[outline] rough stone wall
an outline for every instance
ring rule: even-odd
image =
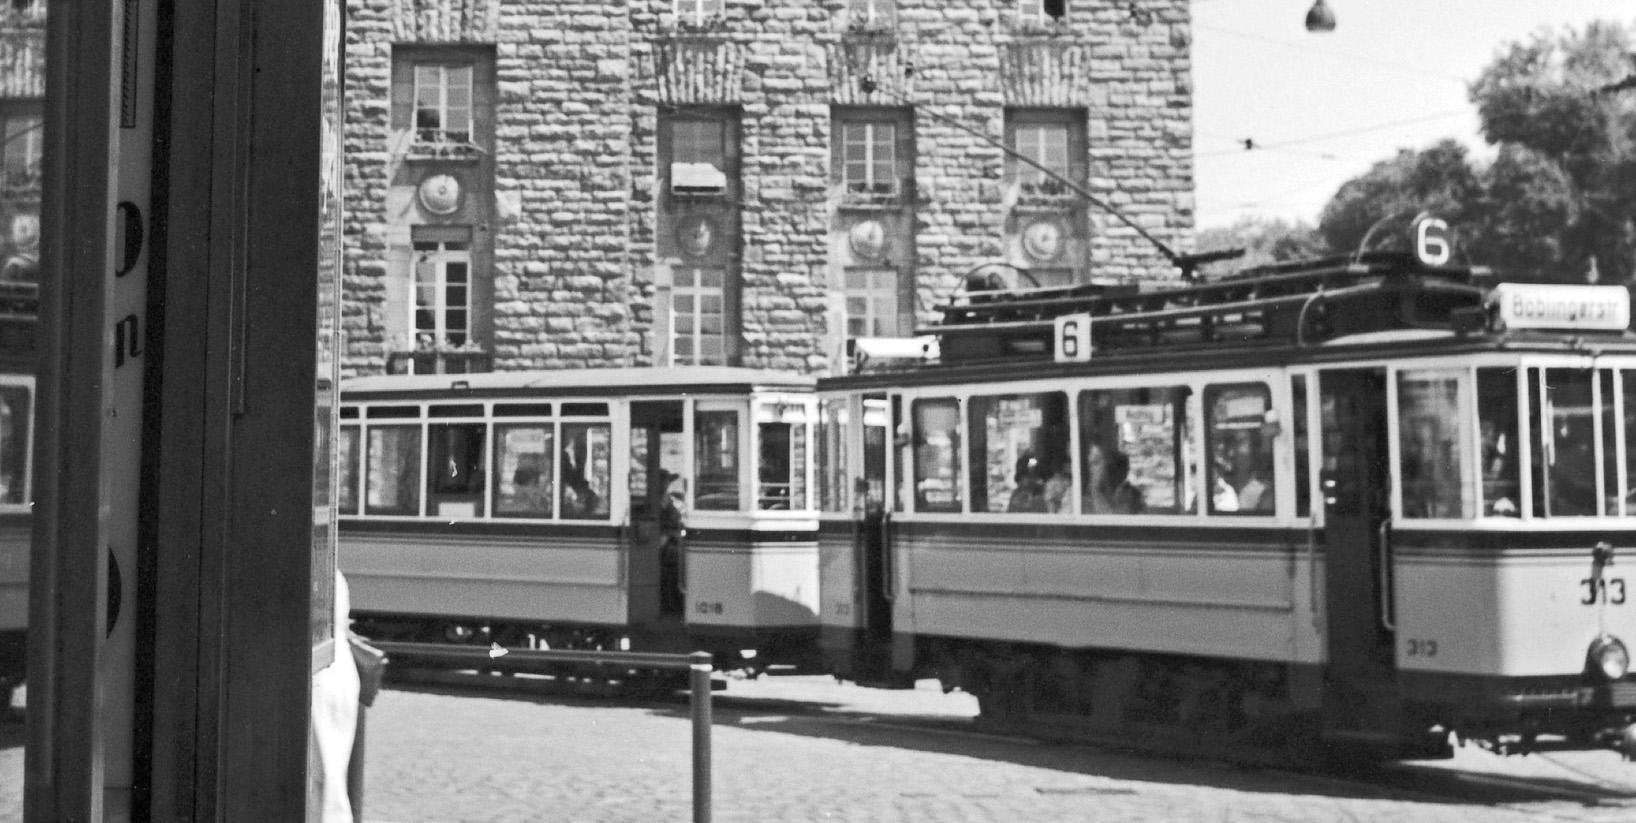
[[[1184,0],[1127,2],[1072,0],[1066,24],[1019,24],[1013,0],[899,0],[896,31],[878,66],[855,65],[863,53],[848,48],[844,0],[726,0],[723,18],[700,27],[676,21],[670,0],[351,0],[348,69],[348,369],[381,371],[387,344],[374,332],[383,279],[381,193],[387,179],[385,143],[392,39],[446,31],[450,19],[492,20],[498,86],[495,187],[502,206],[494,233],[494,367],[503,369],[641,364],[652,362],[655,258],[657,108],[668,101],[725,103],[739,108],[743,151],[742,362],[748,366],[823,372],[829,273],[831,105],[912,105],[915,111],[917,315],[927,320],[973,265],[1002,258],[1007,248],[1002,152],[966,129],[1003,140],[1005,106],[1073,107],[1087,111],[1089,189],[1180,252],[1189,244],[1193,220],[1188,6]],[[1109,215],[1085,208],[1093,277],[1173,277],[1173,271],[1147,241]],[[679,41],[721,43],[710,55],[690,62],[676,58]],[[855,75],[881,72],[882,92],[862,93]],[[438,1],[475,9],[466,16],[437,13]]]
[[[341,364],[345,374],[385,372],[388,349],[385,310],[387,284],[386,195],[391,173],[388,140],[390,119],[391,49],[394,38],[394,3],[389,0],[348,0],[346,33],[344,150],[345,156],[344,250],[342,321],[347,343]]]
[[[495,370],[632,365],[639,343],[632,331],[629,304],[632,148],[628,111],[632,65],[627,8],[623,2],[572,0],[502,0],[497,53],[496,190],[519,199],[516,217],[501,221],[495,232]]]

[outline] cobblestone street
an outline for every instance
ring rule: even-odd
[[[821,677],[732,681],[718,694],[713,740],[715,821],[1159,821],[1518,821],[1541,820],[1615,821],[1636,819],[1636,805],[1601,805],[1525,796],[1510,789],[1480,789],[1474,799],[1279,772],[1145,758],[1077,746],[1058,746],[977,734],[923,729],[896,719],[969,716],[975,708],[967,695],[942,695],[931,682],[912,692],[885,692],[838,685]],[[477,697],[395,690],[384,692],[369,717],[366,818],[384,823],[423,821],[683,821],[691,818],[688,708],[683,703],[636,706],[554,697]],[[1463,752],[1453,767],[1548,782],[1571,776],[1545,760],[1502,761],[1480,752]],[[1607,780],[1636,777],[1611,753],[1583,753],[1571,760]]]
[[[930,681],[911,692],[880,691],[805,677],[734,681],[715,696],[713,815],[715,821],[1051,822],[1072,821],[1474,821],[1505,823],[1542,820],[1599,823],[1636,820],[1636,799],[1565,799],[1552,789],[1619,789],[1636,798],[1636,769],[1608,751],[1503,759],[1476,750],[1460,750],[1453,761],[1406,766],[1390,784],[1134,756],[1083,746],[1054,745],[956,730],[976,708],[965,694],[943,695]],[[365,818],[373,823],[436,823],[573,820],[577,823],[642,823],[691,819],[690,720],[685,702],[632,704],[606,700],[512,694],[493,696],[397,688],[384,691],[369,715]],[[0,726],[0,822],[21,821],[22,726]]]

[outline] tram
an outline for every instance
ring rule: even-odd
[[[375,639],[538,648],[678,652],[711,650],[723,668],[760,669],[773,664],[810,665],[814,662],[818,599],[817,518],[812,492],[813,379],[795,375],[730,367],[678,367],[363,377],[343,384],[339,449],[339,565],[348,578],[358,630]]]
[[[1148,741],[1188,750],[1437,757],[1465,739],[1506,751],[1613,743],[1636,714],[1629,644],[1636,639],[1636,580],[1623,571],[1636,541],[1636,346],[1623,287],[1496,283],[1483,268],[1449,265],[1446,247],[1273,266],[1159,289],[1117,285],[968,293],[946,306],[941,323],[919,330],[921,356],[874,361],[850,375],[819,380],[821,647],[829,669],[862,682],[893,684],[930,676],[976,695],[984,723],[1043,735]]]
[[[26,672],[26,633],[28,618],[31,518],[32,439],[35,384],[35,330],[38,313],[38,287],[34,282],[0,281],[0,722],[9,714],[11,691],[23,683]]]

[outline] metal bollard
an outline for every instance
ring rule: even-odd
[[[695,652],[690,655],[690,675],[691,709],[693,725],[693,823],[709,823],[711,802],[711,767],[710,734],[712,721],[711,698],[711,676],[713,669],[713,658],[709,652]]]

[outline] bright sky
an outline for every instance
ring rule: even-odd
[[[1316,223],[1320,210],[1340,185],[1403,148],[1422,148],[1450,136],[1488,157],[1466,89],[1502,46],[1541,30],[1558,31],[1602,19],[1636,25],[1636,0],[1327,0],[1339,23],[1333,33],[1306,33],[1303,20],[1313,0],[1192,0],[1197,224],[1201,229],[1221,226],[1255,215]],[[1260,148],[1246,152],[1243,140],[1252,139]]]

